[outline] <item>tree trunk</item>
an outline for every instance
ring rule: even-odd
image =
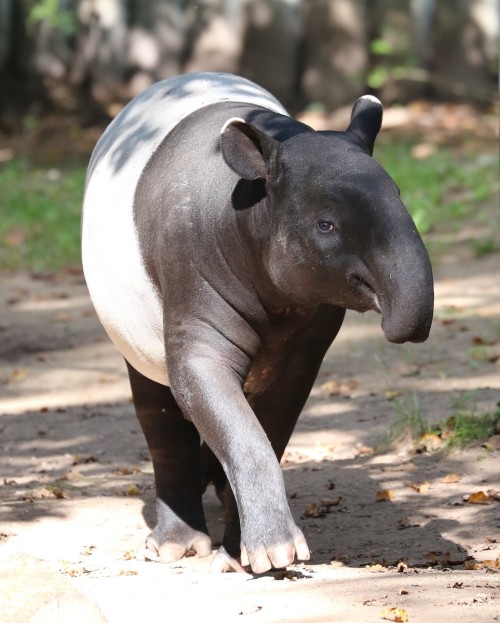
[[[493,0],[437,0],[434,36],[434,48],[433,63],[435,94],[441,99],[459,99],[465,96],[480,100],[492,101],[496,90],[495,67],[498,61],[498,3]]]
[[[299,20],[300,16],[298,3],[287,0],[247,0],[245,8],[245,25],[243,41],[243,50],[240,67],[241,74],[248,78],[257,82],[270,91],[288,107],[296,111],[298,110],[298,52],[300,25]]]
[[[365,29],[365,21],[362,0],[302,0],[303,48],[303,67],[301,85],[306,99],[310,102],[319,102],[331,109],[351,102],[363,93],[367,66],[367,45]]]

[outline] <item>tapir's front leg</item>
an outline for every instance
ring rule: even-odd
[[[210,327],[203,325],[178,328],[166,341],[167,359],[172,392],[187,418],[192,421],[219,460],[228,478],[236,500],[241,524],[241,542],[253,571],[257,573],[265,572],[273,566],[279,568],[290,564],[296,556],[300,559],[309,559],[309,551],[304,536],[294,522],[287,502],[281,470],[272,447],[243,393],[243,382],[250,364],[248,357],[240,348]]]
[[[287,339],[280,339],[270,343],[263,347],[253,365],[244,387],[247,400],[263,428],[279,461],[290,438],[298,418],[309,395],[326,352],[339,331],[345,315],[345,310],[336,306],[324,305],[318,308],[305,323],[291,332]],[[222,570],[235,566],[235,559],[240,546],[240,532],[238,512],[231,489],[226,485],[224,493],[224,502],[226,513],[226,524],[223,544],[217,564]],[[213,474],[217,475],[217,465],[210,465]],[[242,564],[245,564],[245,551],[241,555]],[[221,488],[220,475],[215,487]],[[227,554],[225,562],[223,553]]]

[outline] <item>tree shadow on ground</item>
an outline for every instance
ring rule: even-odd
[[[495,530],[495,507],[464,508],[456,505],[470,485],[445,490],[438,484],[438,477],[453,471],[466,474],[468,462],[478,459],[450,455],[438,462],[427,457],[413,458],[414,470],[410,475],[405,469],[406,459],[386,472],[380,457],[359,457],[347,460],[327,460],[286,463],[284,477],[292,513],[305,534],[313,553],[311,563],[330,563],[333,559],[355,567],[372,563],[395,564],[401,559],[412,565],[451,565],[463,563],[467,556],[466,549],[472,535],[476,539]],[[115,501],[111,518],[103,508],[107,521],[116,522],[116,536],[118,540],[123,518],[120,514],[120,501],[138,497],[143,503],[143,519],[150,529],[154,524],[154,504],[153,477],[146,446],[130,403],[122,403],[67,408],[44,412],[30,412],[2,417],[3,435],[7,442],[1,464],[4,483],[1,487],[3,533],[22,532],[23,528],[49,518],[61,520],[70,516],[72,507],[82,501]],[[221,542],[223,531],[223,509],[211,488],[205,496],[206,516],[215,547]],[[417,495],[408,488],[408,481],[419,482],[425,479],[433,481],[436,495]],[[396,497],[391,501],[377,503],[377,491],[386,487],[393,489]],[[36,497],[41,488],[49,491],[49,497]],[[325,422],[330,432],[335,432],[335,422]],[[50,494],[54,486],[67,495]],[[74,532],[80,530],[77,518]],[[332,499],[339,503],[327,506]]]

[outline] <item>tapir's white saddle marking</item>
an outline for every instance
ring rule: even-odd
[[[282,114],[287,114],[279,102],[264,89],[245,79],[228,74],[189,74],[157,83],[132,100],[107,128],[94,150],[87,175],[82,222],[82,255],[84,272],[94,307],[108,335],[128,362],[146,377],[165,385],[169,384],[164,351],[162,302],[158,292],[146,272],[141,256],[133,215],[134,194],[142,171],[161,142],[181,120],[201,108],[218,102],[229,101],[254,104]]]

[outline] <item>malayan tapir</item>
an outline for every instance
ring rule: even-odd
[[[105,130],[93,153],[87,175],[82,226],[84,271],[92,300],[103,326],[126,360],[136,411],[152,457],[155,478],[157,523],[144,545],[144,557],[169,563],[194,550],[201,557],[212,553],[202,506],[202,493],[210,480],[224,498],[226,518],[224,542],[210,565],[213,571],[241,570],[248,565],[257,573],[309,557],[308,545],[289,510],[279,461],[315,380],[321,361],[342,325],[346,309],[380,312],[385,336],[391,342],[423,342],[429,334],[433,312],[433,280],[429,256],[390,176],[371,156],[382,118],[382,104],[370,94],[356,100],[346,132],[316,131],[292,118],[271,94],[246,79],[227,74],[202,72],[160,81],[132,100]]]

